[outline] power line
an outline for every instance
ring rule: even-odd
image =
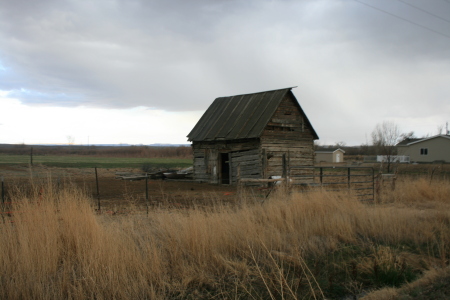
[[[402,0],[396,0],[403,3],[416,9],[428,14],[444,21],[450,23],[450,21],[435,14],[429,12],[421,8],[406,2]]]
[[[399,16],[391,13],[387,11],[381,9],[368,4],[360,1],[358,0],[353,0],[359,3],[367,6],[371,8],[382,12],[412,24],[420,27],[427,30],[431,31],[435,33],[443,36],[450,39],[450,36],[430,28],[417,23]]]

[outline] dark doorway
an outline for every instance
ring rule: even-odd
[[[229,157],[229,153],[220,153],[221,167],[221,183],[224,184],[230,184],[230,168]]]

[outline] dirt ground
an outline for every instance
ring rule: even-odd
[[[129,168],[112,169],[102,168],[97,168],[98,186],[98,193],[95,168],[61,168],[39,165],[31,167],[23,165],[0,165],[0,179],[3,179],[3,192],[0,188],[6,199],[17,186],[24,190],[29,190],[33,186],[48,186],[49,180],[58,187],[68,184],[73,184],[82,189],[91,197],[93,206],[98,210],[99,204],[102,211],[118,212],[132,209],[138,211],[145,211],[149,208],[168,207],[177,207],[182,208],[209,205],[217,203],[234,203],[239,200],[236,185],[217,185],[195,182],[191,180],[148,180],[147,186],[145,180],[137,180],[133,181],[118,179],[117,173],[124,172],[142,174],[142,170]],[[448,178],[450,164],[445,165],[402,165],[399,174],[408,171],[411,175]],[[245,189],[253,197],[263,200],[271,190],[262,188]]]
[[[100,202],[100,210],[118,213],[125,210],[147,210],[147,206],[151,208],[158,207],[189,207],[195,205],[209,205],[219,201],[223,203],[232,203],[237,201],[237,187],[228,185],[217,185],[195,182],[191,180],[164,180],[160,179],[154,180],[149,179],[147,185],[145,180],[123,180],[117,178],[117,172],[143,173],[138,169],[97,169],[98,185],[98,194],[95,169],[81,168],[61,168],[41,166],[35,166],[31,168],[26,166],[0,166],[0,178],[3,177],[6,198],[13,188],[19,186],[23,189],[30,188],[31,183],[45,188],[50,179],[57,187],[68,184],[74,184],[92,197],[93,205],[97,209]]]

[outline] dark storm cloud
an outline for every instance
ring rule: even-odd
[[[1,6],[2,26],[1,36],[2,46],[0,54],[8,70],[8,74],[4,74],[0,89],[14,90],[14,95],[26,103],[30,103],[30,94],[36,95],[35,102],[39,102],[39,94],[45,99],[57,99],[57,95],[63,92],[80,95],[79,104],[119,107],[143,105],[160,108],[177,109],[192,107],[186,89],[204,86],[208,78],[208,67],[202,60],[201,54],[204,44],[207,48],[215,36],[213,28],[221,14],[234,10],[231,1],[201,1],[189,2],[188,6],[185,1],[124,1],[66,2],[40,1],[38,6],[34,0],[8,2]],[[32,92],[21,96],[23,88]],[[66,105],[65,101],[54,104]],[[173,101],[166,101],[172,95]]]
[[[0,67],[0,90],[6,90],[24,103],[69,106],[80,105],[117,108],[142,106],[173,111],[190,110],[204,110],[215,97],[266,90],[298,85],[294,92],[313,120],[320,120],[325,115],[328,121],[338,123],[343,115],[365,114],[369,111],[377,113],[376,118],[392,117],[388,107],[400,107],[401,114],[418,115],[432,107],[445,105],[449,90],[446,86],[450,65],[448,51],[450,44],[450,23],[444,20],[450,16],[450,3],[441,0],[425,1],[416,0],[394,1],[389,0],[255,1],[206,0],[186,1],[103,0],[97,1],[20,1],[0,1]],[[430,13],[426,13],[412,6],[416,6]]]

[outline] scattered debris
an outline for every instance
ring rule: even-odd
[[[115,172],[116,179],[129,180],[142,180],[147,178],[152,179],[165,179],[163,178],[172,179],[181,179],[190,178],[193,173],[193,167],[191,167],[181,170],[160,170],[156,172],[150,173],[144,173],[122,172]]]
[[[116,172],[116,179],[129,180],[142,180],[147,178],[149,174],[145,173],[140,173],[122,172]]]
[[[192,176],[193,172],[193,167],[188,167],[188,168],[178,171],[165,172],[163,173],[166,178],[169,179],[184,179],[189,178]]]

